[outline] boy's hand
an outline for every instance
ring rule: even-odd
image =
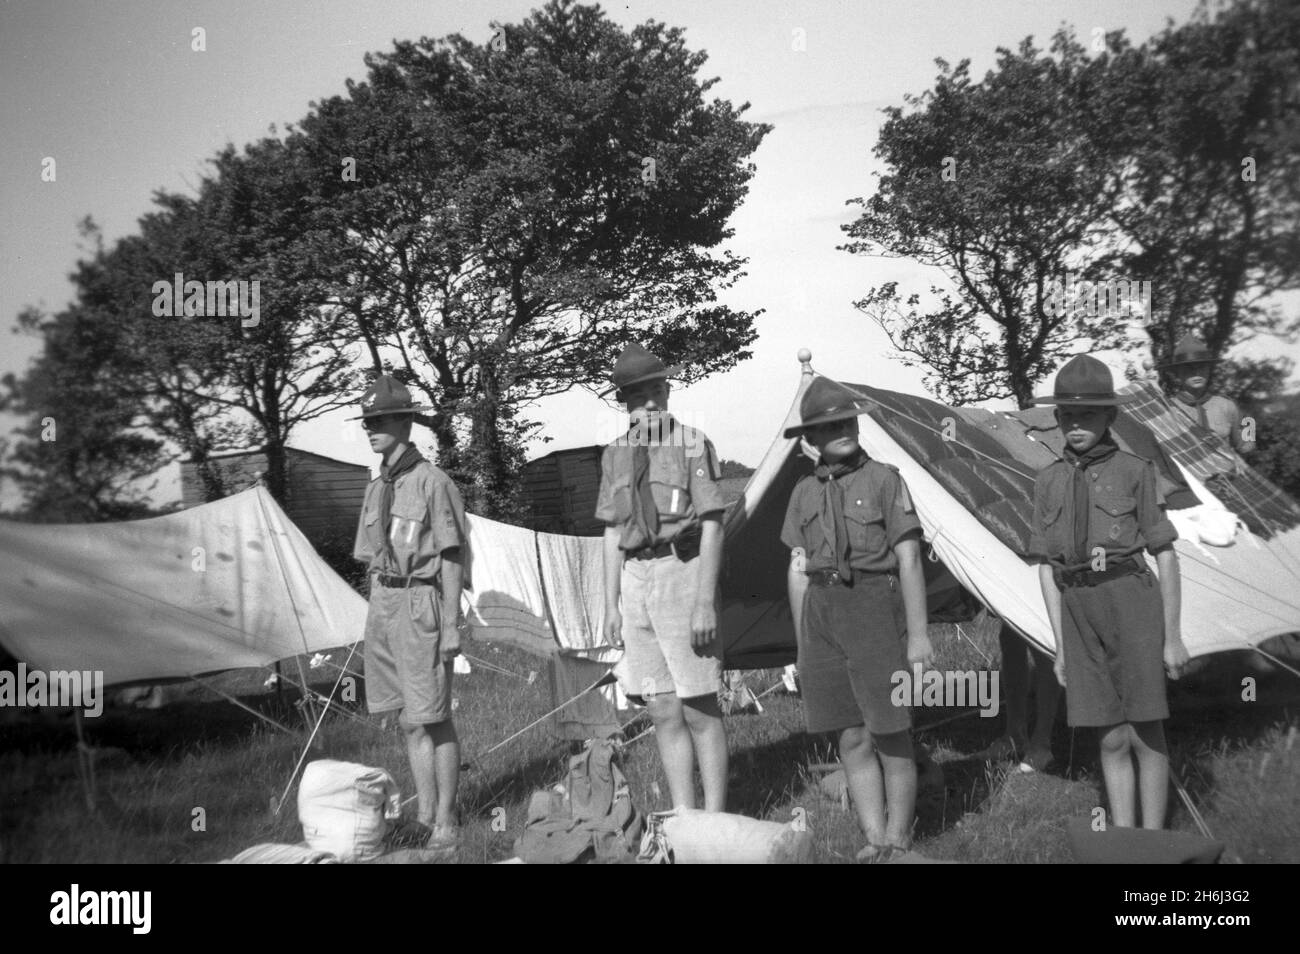
[[[713,603],[697,603],[692,614],[691,628],[692,632],[692,647],[697,656],[706,655],[712,648],[716,635],[717,628],[716,613]]]
[[[623,648],[623,641],[621,633],[622,619],[620,611],[616,608],[607,608],[604,629],[607,642],[615,648]]]
[[[1176,680],[1180,678],[1190,661],[1190,656],[1179,634],[1175,634],[1166,639],[1164,649],[1164,662],[1167,674],[1170,679]]]
[[[1055,657],[1053,665],[1053,670],[1056,678],[1059,684],[1062,688],[1066,688],[1066,675],[1064,659],[1062,653],[1058,651]]]
[[[443,619],[440,624],[440,648],[441,658],[444,663],[452,660],[461,653],[459,619]]]
[[[928,667],[933,661],[933,649],[927,634],[923,633],[916,635],[909,635],[907,651],[909,667],[919,664],[923,667]]]

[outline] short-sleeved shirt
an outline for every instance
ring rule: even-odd
[[[843,494],[843,507],[850,548],[849,563],[852,568],[866,571],[885,572],[896,570],[899,563],[892,547],[908,535],[920,532],[921,525],[905,483],[896,468],[868,459],[861,467],[838,479],[838,488]],[[811,571],[837,569],[833,540],[829,538],[821,515],[826,483],[814,474],[803,477],[791,494],[781,535],[782,544],[791,549],[802,548],[806,553],[806,570]]]
[[[385,546],[380,510],[382,479],[377,477],[367,486],[354,547],[354,558],[368,563],[370,572],[412,578],[432,582],[438,577],[444,550],[465,546],[466,520],[462,498],[455,484],[443,471],[427,461],[422,461],[395,480],[389,537],[391,547]]]
[[[633,461],[637,441],[645,438],[635,427],[604,449],[601,462],[601,482],[595,516],[607,525],[621,528],[620,548],[629,551],[670,542],[680,533],[692,527],[703,515],[724,511],[726,503],[719,484],[720,468],[716,452],[711,442],[702,432],[673,420],[666,437],[649,443],[649,481],[659,518],[659,529],[653,540],[646,540],[633,516],[635,490],[633,486]]]
[[[1168,399],[1171,406],[1181,412],[1192,422],[1203,426],[1237,450],[1242,446],[1241,419],[1238,407],[1234,401],[1221,395],[1211,395],[1196,403],[1189,403],[1181,399],[1176,395],[1170,395]]]
[[[1091,560],[1097,546],[1103,548],[1107,561],[1123,559],[1143,549],[1153,552],[1170,544],[1177,538],[1177,531],[1167,518],[1158,500],[1155,466],[1149,461],[1121,450],[1107,459],[1087,466],[1085,476],[1090,485],[1090,512],[1088,516],[1088,539],[1083,550]],[[1036,561],[1074,569],[1081,566],[1075,563],[1073,465],[1064,459],[1052,463],[1039,472],[1035,483],[1034,506],[1028,556]]]

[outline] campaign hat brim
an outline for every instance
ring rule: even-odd
[[[646,374],[625,382],[612,385],[597,395],[602,398],[619,391],[648,381],[671,378],[677,376],[686,365],[680,364]]]
[[[1179,366],[1195,364],[1216,364],[1224,360],[1219,357],[1215,357],[1207,352],[1202,356],[1189,356],[1177,358],[1156,365],[1156,369],[1165,369]]]
[[[796,425],[786,428],[783,433],[783,438],[790,438],[802,435],[808,429],[818,425],[851,418],[856,418],[865,414],[869,413],[870,407],[864,404],[854,404],[819,414]]]
[[[392,408],[376,408],[368,410],[357,416],[345,419],[351,421],[380,416],[393,416],[409,414],[413,415],[426,413],[436,410],[431,406],[416,406]]]
[[[1032,404],[1037,405],[1083,406],[1117,406],[1129,403],[1136,400],[1136,395],[1104,394],[1088,394],[1058,395],[1054,394],[1034,398]]]

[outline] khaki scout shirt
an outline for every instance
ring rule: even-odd
[[[379,508],[382,486],[381,478],[372,479],[366,490],[354,547],[354,558],[369,564],[369,572],[413,578],[431,583],[437,579],[444,550],[464,546],[466,538],[466,518],[460,493],[450,478],[441,470],[426,460],[395,479],[389,536],[392,550],[385,546]]]
[[[1211,395],[1198,404],[1184,402],[1176,395],[1169,395],[1169,404],[1187,417],[1191,422],[1202,425],[1235,449],[1242,447],[1241,420],[1239,409],[1234,401],[1220,395]],[[1201,410],[1204,410],[1204,425],[1201,419]]]
[[[1103,547],[1108,562],[1134,554],[1144,548],[1151,553],[1170,544],[1177,538],[1177,531],[1167,518],[1157,499],[1155,466],[1149,461],[1120,450],[1107,460],[1087,467],[1091,504],[1088,519],[1088,539],[1085,549],[1090,563],[1096,547]],[[1035,485],[1034,506],[1028,556],[1033,560],[1073,569],[1082,567],[1074,562],[1074,521],[1073,464],[1061,459],[1039,471]]]
[[[659,531],[653,540],[644,540],[634,518],[633,458],[638,431],[634,428],[604,449],[601,462],[601,481],[595,516],[606,524],[621,528],[620,548],[629,551],[672,541],[678,534],[693,526],[704,515],[725,510],[725,501],[719,484],[720,468],[714,446],[702,432],[674,420],[668,435],[663,440],[649,445],[649,483],[659,516]]]
[[[903,478],[894,467],[869,459],[863,466],[838,480],[843,493],[845,523],[849,537],[851,568],[884,573],[898,568],[898,559],[892,548],[907,535],[921,530],[921,525]],[[792,492],[781,534],[782,543],[789,549],[803,548],[807,554],[806,571],[836,570],[838,563],[821,518],[824,484],[814,474],[801,479]]]

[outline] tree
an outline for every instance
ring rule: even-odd
[[[891,107],[874,151],[887,167],[874,196],[849,200],[864,210],[845,230],[852,240],[841,248],[851,252],[911,258],[942,271],[952,288],[930,287],[936,305],[922,306],[920,294],[903,294],[895,281],[873,288],[854,305],[879,323],[908,365],[927,367],[926,387],[952,405],[1009,396],[1025,407],[1032,398],[1034,384],[1070,354],[1084,327],[1100,346],[1120,343],[1127,314],[1082,315],[1053,294],[1052,284],[1071,274],[1086,282],[1105,276],[1112,260],[1106,228],[1116,189],[1101,152],[1080,127],[1079,114],[1101,70],[1069,32],[1060,31],[1045,54],[1027,38],[1015,52],[999,48],[997,66],[978,83],[971,81],[968,60],[951,67],[942,60],[934,89],[905,99],[914,111]]]
[[[1015,55],[1000,49],[996,68],[974,85],[964,64],[943,70],[933,90],[907,100],[917,111],[891,109],[876,150],[889,169],[861,217],[849,227],[849,251],[911,257],[942,269],[951,287],[930,289],[938,307],[922,308],[920,294],[902,295],[894,282],[873,289],[856,305],[880,323],[909,363],[928,366],[927,386],[954,404],[1010,395],[1023,407],[1039,379],[1086,341],[1095,349],[1132,347],[1139,312],[1132,306],[1081,314],[1043,291],[1069,282],[1150,283],[1151,294],[1140,310],[1157,358],[1165,358],[1184,331],[1198,330],[1216,354],[1260,331],[1294,336],[1300,325],[1269,306],[1271,295],[1300,286],[1300,17],[1300,7],[1290,0],[1239,0],[1212,19],[1204,6],[1190,24],[1168,27],[1148,43],[1134,48],[1119,31],[1106,35],[1098,55],[1088,55],[1067,29],[1057,33],[1045,58],[1026,39]]]
[[[145,498],[143,482],[164,460],[162,443],[133,428],[137,408],[121,400],[95,372],[105,349],[113,347],[104,334],[106,327],[75,305],[48,319],[35,309],[25,309],[18,318],[18,331],[44,334],[45,348],[22,381],[8,373],[2,381],[7,394],[0,399],[0,409],[28,417],[28,423],[20,428],[0,475],[10,478],[23,494],[24,502],[16,515],[29,522],[93,522],[149,516],[152,512]]]
[[[1150,280],[1155,291],[1151,330],[1158,358],[1167,357],[1183,332],[1196,331],[1217,356],[1236,342],[1261,332],[1293,335],[1300,327],[1300,319],[1287,320],[1268,302],[1279,291],[1300,288],[1300,57],[1300,7],[1291,0],[1240,0],[1212,16],[1204,3],[1189,23],[1169,26],[1144,46],[1118,57],[1101,87],[1090,131],[1095,146],[1110,157],[1120,198],[1111,217],[1128,242],[1119,267]]]
[[[746,107],[703,98],[715,80],[696,80],[706,54],[687,50],[681,31],[651,21],[625,33],[597,8],[556,0],[517,25],[494,25],[493,39],[479,46],[460,36],[397,43],[392,53],[367,55],[368,80],[315,107],[290,140],[317,164],[315,234],[324,271],[374,371],[388,368],[428,398],[442,466],[462,484],[470,509],[502,516],[515,509],[523,437],[536,425],[522,416],[521,407],[540,397],[605,382],[616,352],[638,339],[668,361],[689,361],[688,379],[724,369],[749,356],[755,316],[717,304],[717,294],[739,279],[744,261],[716,248],[732,234],[726,223],[746,192],[754,169],[747,161],[770,127],[739,120]]]

